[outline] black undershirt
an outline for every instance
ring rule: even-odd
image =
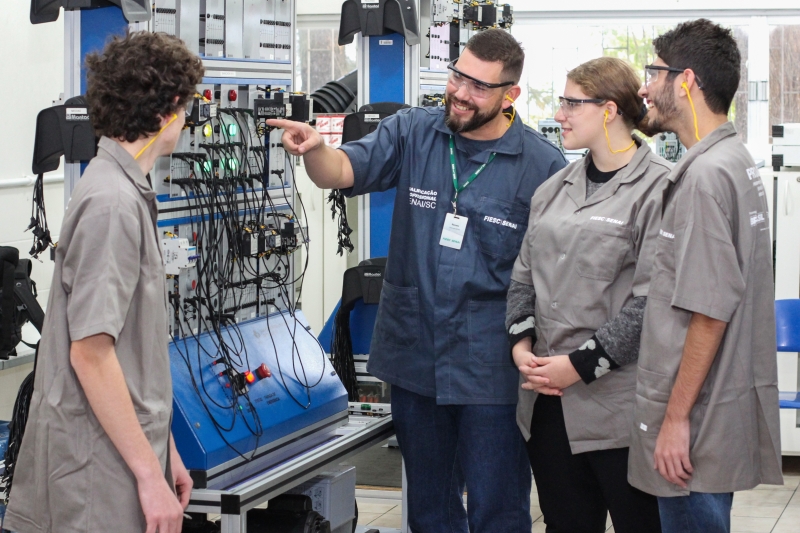
[[[592,159],[589,163],[587,170],[587,178],[591,181],[595,183],[605,183],[609,181],[621,170],[626,167],[624,166],[619,169],[614,170],[607,172],[603,172],[598,169]]]

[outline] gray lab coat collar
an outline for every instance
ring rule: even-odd
[[[97,152],[99,157],[108,156],[105,158],[115,161],[121,168],[140,193],[146,200],[151,201],[155,200],[156,195],[147,179],[134,159],[128,152],[124,150],[120,144],[109,138],[104,136],[100,139],[98,147],[101,151]]]
[[[720,126],[690,149],[687,152],[676,165],[666,179],[673,183],[677,182],[683,174],[688,166],[700,155],[719,142],[727,138],[736,134],[736,130],[734,124],[729,121]]]
[[[469,158],[469,160],[478,163],[486,163],[493,151],[498,154],[511,155],[518,155],[522,153],[524,136],[524,126],[518,115],[501,138],[500,137],[490,151],[485,150]],[[442,108],[442,119],[436,121],[433,126],[435,130],[449,135],[453,135],[452,131],[446,125],[444,119],[444,108]],[[460,134],[454,134],[456,148],[464,152]]]
[[[648,145],[642,142],[640,138],[633,136],[638,148],[630,162],[588,199],[586,197],[587,170],[591,159],[591,152],[578,164],[571,169],[563,179],[567,194],[576,204],[578,209],[598,203],[613,196],[621,185],[635,181],[641,177],[647,170],[652,156],[652,152]]]

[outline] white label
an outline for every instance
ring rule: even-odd
[[[478,7],[478,17],[477,17],[479,22],[482,22],[482,7]]]
[[[494,224],[512,228],[513,229],[517,229],[518,225],[514,223],[498,218],[489,216],[485,216],[484,221]]]
[[[447,213],[445,220],[443,229],[439,245],[459,250],[461,249],[467,225],[468,217],[454,215],[453,213]]]
[[[365,122],[380,122],[380,115],[378,114],[365,114],[364,117]]]
[[[384,46],[392,46],[394,43],[394,41],[392,40],[379,40],[379,45]]]
[[[65,117],[66,121],[90,121],[87,108],[66,108],[66,113]]]
[[[361,0],[361,3],[364,4],[379,4],[380,2],[380,0]]]
[[[640,423],[640,426],[639,426],[641,430],[646,432],[648,428],[648,426],[643,423]]]
[[[221,71],[220,74],[221,77],[236,77],[237,73],[234,71]]]
[[[210,108],[210,116],[211,118],[215,118],[217,115],[217,105],[211,105]]]

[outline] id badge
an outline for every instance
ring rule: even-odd
[[[468,218],[464,216],[459,216],[452,213],[447,213],[445,220],[444,225],[439,244],[442,246],[449,247],[457,250],[461,249],[467,225]]]

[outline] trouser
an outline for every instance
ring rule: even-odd
[[[392,385],[392,414],[398,441],[406,467],[409,529],[415,533],[530,533],[532,525],[530,513],[531,474],[524,441],[515,423],[515,405],[437,405],[436,399],[419,395]],[[465,486],[468,493],[468,511],[464,509],[462,497]]]
[[[623,448],[586,452],[573,455],[569,444],[560,397],[539,395],[536,401],[531,423],[531,439],[526,444],[533,471],[547,533],[600,533],[605,531],[607,513],[610,513],[615,533],[656,533],[661,531],[657,498],[631,487],[627,480],[628,448]]]
[[[661,518],[663,533],[730,533],[730,517],[733,497],[733,493],[709,493],[691,492],[688,496],[670,497],[659,497],[658,502]]]

